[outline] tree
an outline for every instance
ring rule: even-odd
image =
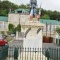
[[[18,5],[13,3],[9,1],[5,1],[7,0],[3,1],[5,0],[1,1],[0,2],[0,16],[8,16],[9,10],[10,8],[12,12],[13,11],[16,11],[14,10],[19,8],[26,9],[30,9],[30,5],[29,4],[25,4],[27,5],[22,4],[18,6]],[[41,9],[41,18],[54,20],[60,20],[60,12],[56,11],[46,10],[42,8]],[[36,8],[37,12],[38,15],[39,9],[40,8]]]
[[[18,5],[15,4],[9,1],[0,1],[0,16],[8,16],[9,9],[14,10],[18,8]]]
[[[21,30],[21,25],[19,24],[18,23],[17,27],[13,27],[15,26],[13,24],[9,24],[8,26],[9,32],[9,34],[13,34],[11,33],[16,34],[16,31],[20,32]]]
[[[13,24],[9,24],[8,26],[9,32],[10,34],[14,32],[14,25]]]
[[[15,28],[17,27],[14,27],[13,32],[13,34],[16,34],[17,29]]]
[[[16,29],[19,33],[21,30],[21,25],[19,23],[16,28]]]
[[[26,7],[28,9],[30,9],[30,4],[27,4]]]
[[[8,27],[9,31],[13,29],[14,27],[14,25],[13,24],[9,24]]]
[[[19,8],[26,9],[26,5],[22,4],[19,6]]]
[[[58,27],[54,30],[60,35],[60,27]]]
[[[40,18],[45,19],[50,19],[49,15],[45,15],[47,14],[44,15]]]

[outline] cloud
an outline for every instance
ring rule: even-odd
[[[60,5],[60,0],[41,0],[42,4],[42,8],[49,10],[55,10],[60,11],[60,7],[59,9]]]
[[[37,2],[38,8],[42,2],[42,8],[48,10],[55,10],[60,11],[60,0],[37,0]],[[23,4],[27,4],[30,3],[30,0],[8,0],[15,3],[19,5],[23,3]]]
[[[29,0],[8,0],[19,5],[23,3],[24,4],[28,4],[29,2]]]

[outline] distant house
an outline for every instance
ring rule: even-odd
[[[60,21],[56,20],[50,20],[44,19],[40,19],[40,22],[45,24],[45,26],[43,30],[43,35],[46,36],[47,35],[48,36],[52,36],[53,37],[54,36],[54,32],[56,27],[60,26]]]
[[[29,17],[29,9],[21,9],[21,8],[17,9],[15,11],[10,11],[8,15],[8,23],[11,23],[14,24],[16,27],[20,22],[24,22],[24,20],[26,20],[26,18],[28,18]],[[28,19],[27,19],[28,20]]]
[[[4,16],[0,16],[0,31],[8,31],[8,17]]]

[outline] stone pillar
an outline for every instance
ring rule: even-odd
[[[18,40],[18,31],[16,31],[16,40]]]
[[[5,26],[4,28],[5,25],[3,21],[3,26],[2,26],[4,30]]]

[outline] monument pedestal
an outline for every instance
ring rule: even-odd
[[[23,47],[30,48],[42,48],[43,37],[42,30],[44,26],[45,25],[37,21],[30,21],[28,22],[24,22],[26,23],[22,24],[22,32],[24,32],[25,36]]]

